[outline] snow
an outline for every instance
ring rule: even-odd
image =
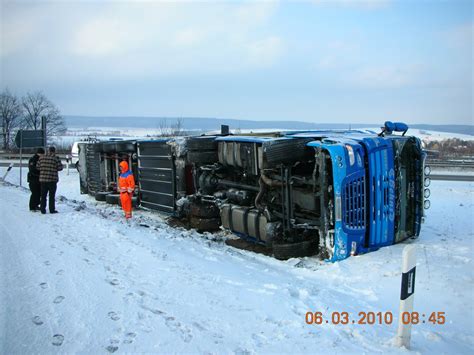
[[[429,130],[409,129],[407,134],[416,136],[426,142],[433,141],[441,141],[455,138],[466,141],[470,141],[474,140],[474,136],[469,134],[459,134],[448,132],[435,131]]]
[[[430,130],[426,130],[410,128],[409,129],[406,134],[408,136],[415,136],[421,139],[426,142],[435,141],[440,141],[457,138],[458,139],[468,141],[474,140],[474,136],[469,134],[464,134],[447,132]],[[381,127],[374,127],[368,128],[363,128],[363,129],[372,131],[377,132],[381,132]],[[357,129],[355,126],[353,129]],[[397,132],[396,134],[401,134]]]
[[[419,238],[335,263],[326,263],[314,257],[281,261],[259,254],[230,247],[223,242],[227,234],[204,234],[167,226],[164,216],[149,211],[137,210],[131,223],[126,223],[118,207],[96,202],[92,197],[80,194],[77,171],[61,172],[58,190],[57,215],[28,212],[29,191],[19,187],[19,169],[13,169],[0,189],[0,354],[37,353],[109,352],[214,353],[447,353],[472,353],[474,349],[473,321],[473,183],[432,181],[431,207]],[[432,312],[446,312],[446,325],[426,324],[413,325],[411,350],[395,348],[393,340],[397,327],[402,249],[409,243],[417,246],[415,310],[428,315]],[[309,311],[322,311],[326,318],[333,311],[347,311],[354,320],[361,311],[393,312],[395,321],[390,325],[306,325],[305,314]],[[1,177],[6,168],[0,168]]]
[[[474,176],[474,171],[473,169],[469,167],[465,168],[449,167],[444,168],[438,167],[434,168],[431,168],[431,175],[443,175],[464,176]]]

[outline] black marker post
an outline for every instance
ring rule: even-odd
[[[402,255],[402,272],[401,289],[399,313],[398,332],[397,331],[396,345],[400,347],[404,346],[409,350],[411,335],[411,315],[413,311],[415,284],[416,260],[416,247],[413,245],[409,245],[404,248]],[[403,322],[403,314],[407,311],[410,315],[408,322]]]
[[[8,174],[12,169],[14,165],[14,163],[10,163],[2,179],[4,182]]]

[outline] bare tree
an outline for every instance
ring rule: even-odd
[[[170,136],[171,134],[171,130],[170,126],[169,126],[166,118],[162,118],[159,123],[159,136],[164,136],[162,137]]]
[[[158,131],[159,130],[158,136],[166,137],[175,136],[182,136],[185,134],[183,122],[183,119],[181,118],[176,119],[175,123],[168,123],[167,119],[166,118],[162,118],[159,123]]]
[[[25,128],[37,130],[37,129],[41,129],[41,118],[46,117],[47,133],[48,136],[57,135],[64,132],[66,129],[64,120],[60,113],[59,109],[41,92],[35,92],[33,93],[27,93],[25,97],[22,98],[22,105],[24,117],[24,122]]]
[[[10,150],[10,144],[13,138],[13,132],[20,124],[21,120],[22,110],[20,102],[17,97],[10,93],[9,89],[5,89],[0,95],[0,111],[1,119],[0,123],[2,131],[3,145],[5,150]]]
[[[184,125],[183,120],[182,118],[178,118],[175,123],[176,124],[173,124],[171,128],[173,136],[183,136],[185,132],[184,131]]]

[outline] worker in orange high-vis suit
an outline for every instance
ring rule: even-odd
[[[126,161],[122,161],[119,165],[120,169],[119,182],[119,188],[121,204],[123,211],[124,209],[126,219],[132,218],[132,198],[135,187],[135,182],[133,174],[129,169],[128,163]]]

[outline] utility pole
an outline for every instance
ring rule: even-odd
[[[45,152],[47,151],[47,141],[46,124],[46,118],[47,117],[43,116],[41,118],[41,128],[43,132],[43,141]]]

